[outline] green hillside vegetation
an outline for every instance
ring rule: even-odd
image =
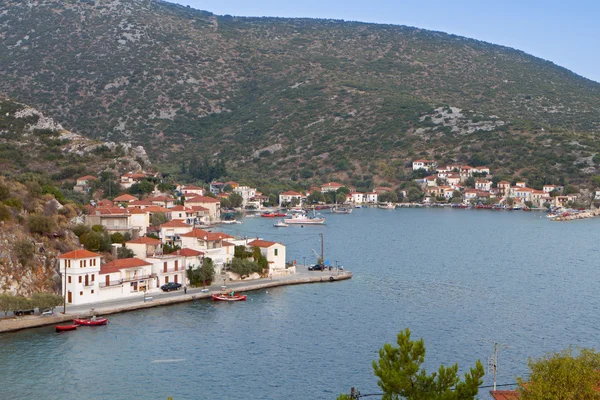
[[[180,173],[196,153],[209,156],[211,164],[224,160],[232,177],[257,182],[291,179],[303,184],[337,178],[352,185],[387,182],[394,183],[411,177],[406,163],[415,158],[430,157],[442,161],[488,164],[498,175],[532,177],[546,181],[588,182],[590,174],[597,173],[600,149],[596,139],[600,126],[600,85],[552,63],[509,48],[457,36],[410,27],[312,19],[248,18],[221,16],[160,1],[125,0],[112,2],[41,0],[33,6],[14,0],[0,4],[0,89],[60,120],[66,127],[94,138],[126,139],[145,146],[169,173]]]

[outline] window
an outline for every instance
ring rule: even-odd
[[[94,294],[94,290],[92,288],[91,293],[92,294]]]
[[[278,256],[278,249],[274,249],[274,256]]]
[[[71,276],[69,276],[68,278],[68,282],[70,285],[71,281]]]
[[[178,269],[178,260],[175,260],[174,263],[174,268],[176,272]]]
[[[78,278],[79,283],[82,283],[82,276],[79,276],[79,280]]]
[[[87,266],[87,260],[84,260],[83,263],[83,267],[86,268]]]
[[[164,262],[163,268],[163,272],[166,273],[168,269],[168,263],[166,262]]]
[[[167,275],[165,278],[165,284],[169,283],[169,279]]]
[[[66,260],[67,268],[71,268],[71,260]]]
[[[91,281],[94,282],[95,280],[95,274],[92,274],[91,277]]]
[[[80,291],[80,296],[83,296],[83,291]]]
[[[79,260],[80,267],[81,269],[83,265],[83,261],[81,260]]]

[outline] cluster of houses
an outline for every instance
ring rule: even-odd
[[[170,282],[187,285],[186,268],[202,266],[205,257],[209,257],[213,262],[217,279],[240,279],[234,273],[225,270],[225,266],[233,261],[235,246],[258,247],[268,261],[268,275],[273,277],[294,273],[295,269],[286,264],[286,249],[283,244],[259,239],[237,238],[222,232],[212,232],[200,228],[220,220],[220,199],[206,196],[202,187],[178,185],[176,189],[184,199],[184,205],[179,205],[176,198],[166,195],[151,196],[142,200],[127,193],[111,200],[103,200],[87,205],[83,223],[89,226],[100,225],[110,234],[120,233],[132,239],[121,245],[133,252],[134,257],[119,259],[109,262],[103,262],[102,255],[81,249],[58,256],[66,300],[69,304],[78,305],[111,300],[160,291],[160,286]],[[250,205],[259,195],[257,190],[230,182],[222,185],[230,184]],[[123,175],[120,182],[126,185],[148,177],[145,173]],[[157,226],[152,226],[153,214],[165,215],[167,221]],[[83,191],[94,177],[86,176],[77,180]],[[164,252],[165,245],[180,249],[168,254]]]
[[[555,185],[544,185],[542,190],[527,187],[526,182],[518,182],[513,186],[509,181],[500,181],[493,187],[489,168],[484,166],[480,167],[473,167],[466,165],[450,165],[439,167],[434,160],[413,160],[413,170],[426,170],[436,173],[417,180],[423,187],[427,196],[424,202],[431,202],[438,198],[450,199],[455,196],[455,192],[459,192],[465,203],[485,202],[492,200],[498,204],[506,204],[510,198],[515,206],[524,206],[529,203],[536,207],[543,207],[546,203],[557,207],[561,207],[576,200],[576,195],[563,195],[551,196],[551,192],[562,193],[564,187]],[[464,186],[465,182],[471,178],[474,178],[474,187],[468,188]]]

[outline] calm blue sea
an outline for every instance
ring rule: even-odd
[[[325,235],[325,258],[354,272],[353,279],[339,283],[302,285],[251,293],[246,303],[218,304],[204,301],[112,316],[109,326],[56,334],[51,327],[0,335],[0,399],[167,399],[321,399],[332,399],[354,386],[364,394],[380,392],[370,365],[383,343],[395,342],[397,333],[408,326],[416,338],[424,338],[427,350],[426,363],[428,370],[457,362],[463,371],[480,359],[485,363],[493,353],[493,342],[502,343],[498,359],[498,384],[515,383],[515,377],[527,375],[527,359],[574,345],[598,348],[599,326],[598,266],[600,218],[563,223],[548,221],[542,213],[439,209],[356,209],[352,215],[323,214],[328,218],[324,226],[273,228],[271,219],[247,218],[242,225],[222,227],[225,232],[280,241],[288,246],[288,259],[312,264],[320,247],[319,232]],[[480,392],[482,399],[489,399],[487,388]],[[488,374],[484,384],[493,383]]]

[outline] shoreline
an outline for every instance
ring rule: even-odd
[[[235,290],[235,292],[250,292],[275,287],[317,283],[333,283],[339,281],[347,280],[352,278],[352,272],[344,271],[338,274],[322,274],[310,276],[292,276],[283,278],[279,280],[271,280],[264,278],[251,283],[240,281],[231,281],[227,289],[213,290],[219,287],[213,284],[212,289],[203,293],[201,288],[189,288],[187,294],[180,293],[164,298],[154,299],[147,301],[129,298],[131,304],[110,304],[116,302],[94,303],[78,306],[70,306],[76,311],[69,311],[65,314],[57,313],[50,316],[35,315],[35,316],[5,319],[0,319],[0,333],[12,332],[51,325],[73,320],[78,317],[85,318],[91,317],[92,313],[98,315],[108,315],[122,313],[144,309],[165,306],[198,300],[211,299],[211,294],[228,290]],[[146,298],[153,296],[149,293]]]

